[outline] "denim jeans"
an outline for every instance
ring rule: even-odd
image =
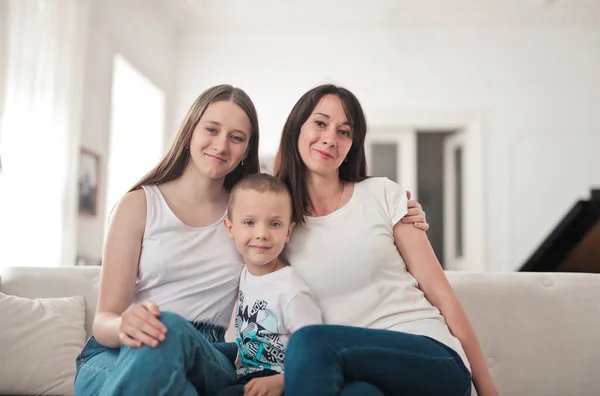
[[[239,378],[236,385],[229,386],[220,390],[215,396],[244,396],[244,389],[245,385],[249,383],[253,379],[258,378],[262,378],[279,374],[278,372],[268,369],[263,370],[255,372]]]
[[[144,345],[140,348],[132,348],[124,346],[115,349],[102,346],[91,336],[76,361],[77,371],[75,379],[75,395],[211,395],[224,387],[235,384],[237,380],[233,363],[238,352],[235,344],[224,342],[224,329],[210,324],[192,324],[180,316],[170,312],[161,312],[160,320],[168,329],[165,341],[161,342],[156,349]]]
[[[285,360],[285,396],[308,395],[331,396],[339,394],[343,396],[358,395],[366,396],[399,395],[405,396],[418,395],[433,395],[460,396],[471,395],[471,375],[456,352],[443,344],[428,337],[391,331],[332,325],[314,325],[302,328],[292,335],[288,344]]]

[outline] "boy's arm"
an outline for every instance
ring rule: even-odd
[[[313,296],[308,290],[303,290],[295,295],[288,304],[285,310],[285,326],[290,333],[293,333],[302,327],[309,325],[323,324],[322,313]]]

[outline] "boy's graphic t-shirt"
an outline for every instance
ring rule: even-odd
[[[237,372],[238,376],[242,377],[257,371],[266,369],[283,373],[285,351],[290,335],[303,326],[322,323],[321,312],[309,289],[290,266],[263,276],[255,276],[251,274],[244,268],[241,275],[235,326],[236,330],[236,341],[240,355],[241,365]]]

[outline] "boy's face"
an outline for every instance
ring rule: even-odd
[[[295,224],[291,222],[291,206],[289,196],[285,193],[259,192],[250,189],[237,191],[232,212],[225,220],[225,225],[239,252],[244,258],[246,265],[255,266],[261,266],[275,262],[289,239]]]

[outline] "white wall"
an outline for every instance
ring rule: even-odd
[[[7,1],[0,1],[0,119],[1,121],[4,105],[5,85],[6,87],[5,80],[6,67],[7,53],[8,50],[7,45],[8,25],[7,21],[8,3]]]
[[[600,185],[600,36],[599,26],[509,24],[492,26],[449,24],[440,29],[436,23],[374,28],[360,27],[335,31],[311,27],[311,32],[259,29],[206,31],[184,35],[179,46],[176,118],[181,119],[196,96],[210,85],[226,82],[243,87],[253,99],[258,109],[261,123],[261,153],[275,153],[282,125],[293,104],[307,89],[320,83],[331,81],[349,87],[364,105],[370,125],[393,125],[402,122],[402,114],[443,111],[474,114],[483,118],[486,185],[487,270],[500,271],[516,269],[578,197],[587,197],[591,184]]]
[[[166,138],[170,138],[172,126],[172,105],[175,97],[174,50],[176,35],[176,26],[169,18],[163,5],[158,1],[134,0],[123,1],[115,0],[92,1],[90,37],[88,41],[86,75],[83,110],[82,137],[82,146],[97,152],[101,155],[101,167],[98,214],[93,217],[80,217],[78,225],[78,254],[96,258],[101,257],[103,243],[107,164],[109,144],[112,76],[114,55],[120,53],[135,67],[166,93]]]

